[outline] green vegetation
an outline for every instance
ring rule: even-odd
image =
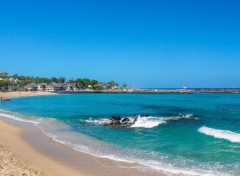
[[[122,88],[126,88],[127,86],[126,82],[125,84],[124,82],[122,85]]]
[[[65,77],[54,77],[50,78],[42,77],[24,76],[16,74],[12,75],[10,75],[4,72],[0,72],[0,91],[17,91],[26,90],[27,85],[37,85],[43,83],[48,84],[53,82],[59,84],[73,84],[77,85],[82,89],[104,90],[107,89],[117,89],[119,85],[119,84],[114,81],[111,81],[106,83],[98,81],[93,79],[93,80],[85,78],[83,78],[71,79],[67,81]],[[126,88],[127,84],[125,82],[123,85],[122,83],[122,88]]]

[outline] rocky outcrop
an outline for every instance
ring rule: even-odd
[[[126,128],[131,126],[136,122],[138,118],[137,116],[133,118],[122,117],[118,116],[113,116],[108,120],[110,121],[103,124],[105,126],[109,126],[113,128]]]

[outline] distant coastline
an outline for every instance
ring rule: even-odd
[[[214,93],[223,94],[227,93],[232,94],[238,94],[240,93],[240,89],[226,88],[197,88],[195,89],[186,89],[188,90],[182,89],[127,89],[107,90],[81,90],[61,91],[54,91],[50,92],[46,91],[15,91],[1,92],[0,90],[0,97],[5,98],[17,98],[35,96],[47,96],[51,95],[70,94],[184,94],[205,93]]]
[[[0,72],[0,89],[1,97],[7,96],[9,94],[9,97],[35,96],[40,95],[47,95],[52,93],[63,94],[71,94],[92,93],[125,94],[181,94],[204,93],[240,93],[240,88],[187,88],[187,84],[184,84],[183,88],[140,88],[130,87],[125,83],[120,85],[114,81],[105,82],[101,82],[93,79],[93,80],[85,78],[71,79],[68,80],[64,77],[56,77],[48,78],[40,77],[24,76],[16,74],[12,75],[5,72]],[[3,93],[5,92],[12,92],[12,93]],[[20,93],[13,93],[18,91]]]
[[[63,91],[57,93],[61,94],[72,94],[91,93],[100,93],[119,94],[183,94],[202,93],[240,93],[240,89],[231,89],[209,88],[203,89],[186,89],[188,90],[182,89],[135,89],[117,90],[94,90],[90,91],[86,90],[76,91]]]

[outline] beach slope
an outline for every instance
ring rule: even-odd
[[[14,126],[8,124],[2,120],[0,120],[0,161],[1,159],[0,166],[0,175],[25,175],[30,176],[41,175],[47,176],[52,175],[50,176],[73,175],[71,176],[79,175],[77,176],[85,175],[65,165],[42,154],[38,151],[32,147],[26,142],[22,138],[22,134],[24,130]]]

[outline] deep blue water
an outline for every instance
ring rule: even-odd
[[[32,97],[13,99],[9,102],[0,102],[0,109],[4,110],[3,114],[10,114],[23,119],[29,119],[39,122],[38,126],[57,140],[73,147],[78,150],[90,153],[94,155],[115,159],[132,161],[136,161],[148,166],[174,173],[194,174],[229,175],[240,175],[240,94],[199,94],[157,94],[153,95],[149,94],[82,94],[51,96]],[[108,127],[101,125],[101,122],[114,115],[132,117],[137,115],[141,115],[134,127],[117,129]]]

